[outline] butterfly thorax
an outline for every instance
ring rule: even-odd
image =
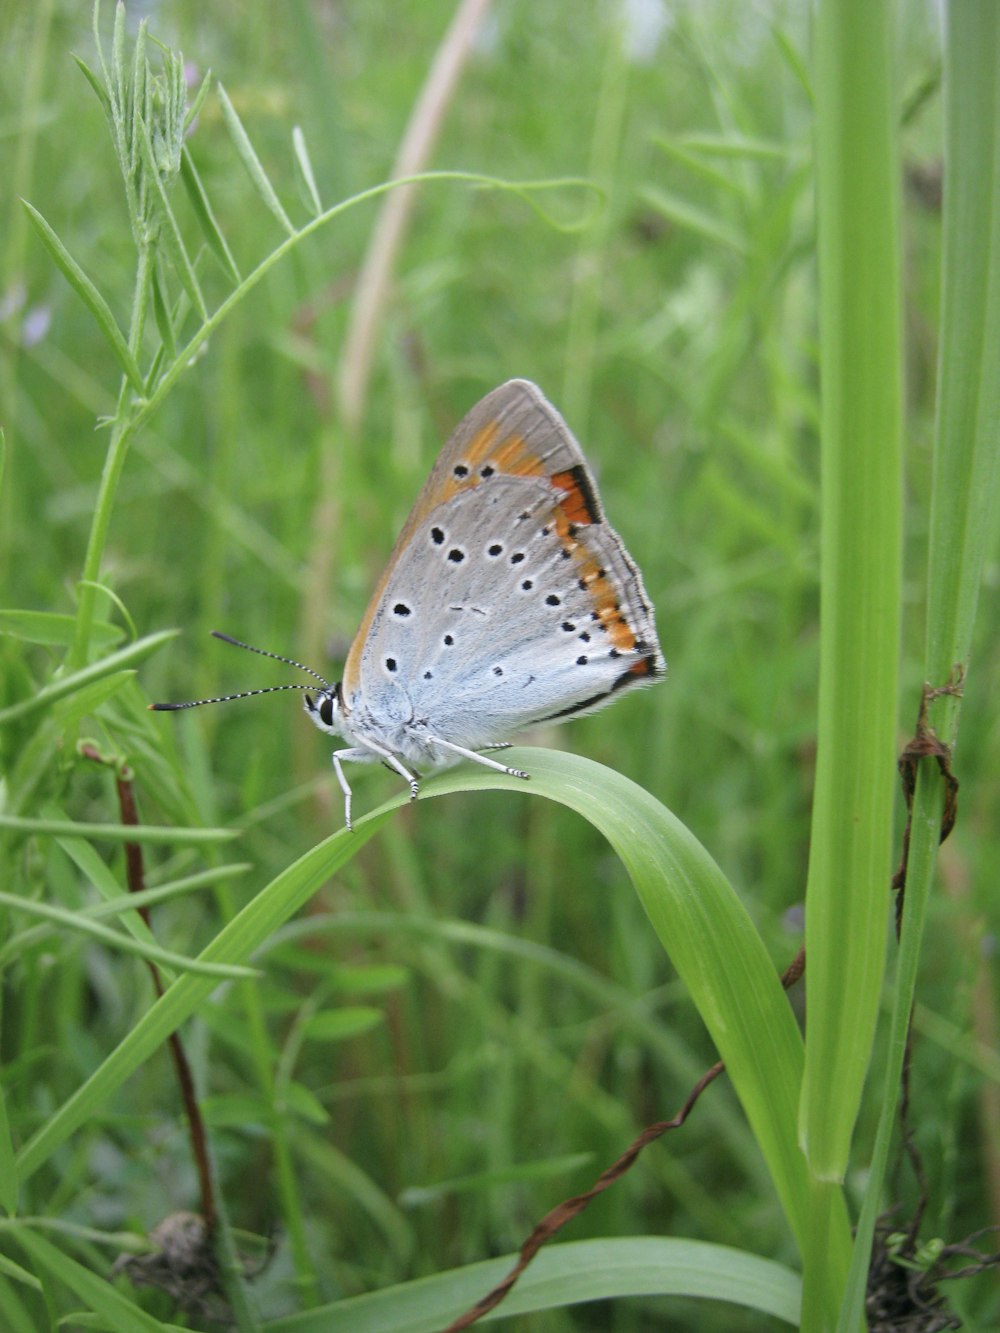
[[[340,737],[357,747],[356,760],[383,761],[386,752],[423,769],[450,766],[458,759],[433,744],[427,720],[416,715],[412,703],[404,689],[383,692],[372,708],[358,690],[349,702],[344,698],[341,685],[337,685],[326,691],[304,697],[304,709],[319,730]]]

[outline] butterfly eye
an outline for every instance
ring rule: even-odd
[[[324,725],[329,726],[333,726],[333,697],[330,693],[322,697],[319,707],[319,716]]]

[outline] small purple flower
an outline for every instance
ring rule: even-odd
[[[33,347],[40,342],[46,335],[50,326],[52,317],[52,307],[45,302],[29,309],[23,322],[21,331],[22,345],[27,348]]]

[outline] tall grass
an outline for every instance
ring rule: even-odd
[[[968,943],[996,926],[996,903],[956,886],[992,872],[994,596],[975,597],[995,541],[996,31],[986,3],[955,4],[947,53],[945,296],[937,438],[930,466],[938,218],[905,195],[900,261],[897,172],[930,175],[938,151],[937,34],[912,10],[897,29],[888,4],[821,3],[812,34],[795,6],[760,16],[721,0],[650,36],[601,14],[572,25],[558,3],[499,9],[434,63],[454,14],[444,3],[382,10],[251,7],[236,21],[179,3],[158,8],[148,33],[125,10],[100,14],[91,43],[75,6],[42,5],[4,18],[8,134],[6,219],[0,376],[8,447],[0,539],[10,609],[1,614],[4,893],[0,1313],[17,1330],[85,1311],[115,1329],[212,1322],[109,1271],[169,1213],[200,1206],[179,1096],[161,1045],[180,1027],[209,1136],[224,1290],[239,1328],[440,1328],[489,1290],[539,1216],[588,1185],[646,1123],[671,1115],[718,1052],[729,1066],[687,1119],[541,1254],[501,1310],[545,1312],[546,1327],[685,1328],[858,1327],[874,1219],[886,1202],[911,1215],[917,1187],[888,1177],[902,1036],[919,974],[920,1031],[973,1030],[974,1040],[917,1046],[909,1109],[931,1185],[922,1236],[958,1239],[989,1221],[996,1135],[977,1146],[958,1127],[989,1110],[991,992],[969,983]],[[597,469],[609,515],[642,565],[671,668],[667,684],[544,740],[592,757],[524,750],[533,790],[457,769],[408,809],[389,774],[358,777],[358,831],[342,832],[325,749],[278,698],[166,721],[145,712],[147,699],[220,693],[284,678],[206,637],[215,625],[277,651],[342,656],[386,552],[444,434],[477,396],[513,373],[534,377],[564,409]],[[916,710],[922,677],[942,684],[954,662],[971,663],[960,759],[963,807],[942,896],[928,897],[940,794],[920,778],[899,976],[883,988],[895,751]],[[408,226],[376,224],[404,128],[446,68],[450,95]],[[796,952],[808,862],[806,1044],[776,977]],[[364,344],[366,396],[346,404],[343,350]],[[127,897],[124,841],[142,845],[147,897]],[[952,1298],[982,1321],[997,1309],[991,1289],[969,1282]],[[382,287],[360,318],[353,281],[366,253]],[[272,1262],[248,1281],[249,1232],[278,1237]],[[123,830],[116,795],[132,783],[143,824]],[[166,993],[152,998],[139,956],[159,962]],[[956,702],[941,700],[938,735],[955,741]],[[919,971],[921,933],[932,912],[936,949]],[[900,430],[901,327],[911,383]],[[372,260],[370,228],[395,238]],[[850,1275],[849,1216],[861,1214]]]

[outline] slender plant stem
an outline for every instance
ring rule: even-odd
[[[593,189],[586,179],[570,178],[531,183],[515,183],[480,174],[458,171],[435,171],[382,183],[331,207],[284,240],[242,281],[200,326],[165,370],[147,398],[132,398],[126,416],[118,415],[112,428],[112,439],[106,459],[86,553],[74,637],[67,664],[77,670],[88,658],[97,589],[88,585],[98,583],[118,485],[131,438],[159,407],[195,357],[221,323],[282,259],[310,236],[349,209],[398,188],[430,181],[450,181],[512,191],[524,196],[536,190],[572,187]]]
[[[1000,447],[1000,384],[995,370],[1000,359],[1000,11],[993,0],[952,0],[945,12],[945,170],[942,326],[928,575],[925,681],[939,688],[950,679],[960,688],[940,694],[927,707],[949,752],[955,744],[961,707],[961,681],[967,673],[977,603],[997,513]],[[877,1135],[857,1231],[848,1289],[837,1333],[852,1333],[861,1318],[869,1256],[889,1161],[909,1023],[941,828],[944,789],[938,770],[925,758],[919,767],[913,803],[898,966]]]

